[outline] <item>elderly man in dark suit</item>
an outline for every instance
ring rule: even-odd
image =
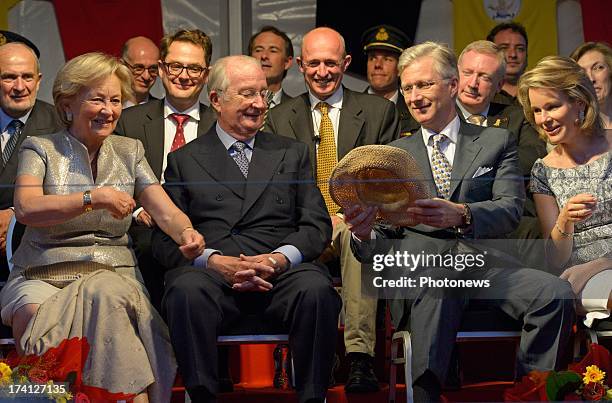
[[[295,366],[295,381],[300,402],[323,402],[332,367],[340,301],[325,267],[312,263],[330,241],[331,227],[321,194],[312,180],[307,146],[292,139],[258,131],[262,124],[266,108],[267,85],[265,75],[257,60],[248,56],[231,56],[218,60],[211,70],[208,86],[210,103],[217,113],[217,125],[205,135],[169,155],[165,187],[172,199],[190,218],[195,227],[205,236],[207,249],[196,261],[188,261],[172,251],[174,242],[160,231],[154,232],[154,255],[168,268],[179,267],[167,272],[163,311],[166,315],[179,365],[192,401],[203,402],[213,401],[217,392],[217,335],[226,332],[236,332],[247,316],[256,314],[260,327],[267,331],[288,332]]]
[[[386,144],[398,136],[398,120],[394,104],[382,97],[354,92],[341,86],[343,75],[351,61],[351,56],[346,54],[344,40],[339,33],[329,28],[317,28],[304,35],[300,56],[297,61],[309,91],[271,110],[265,126],[272,132],[299,140],[307,144],[309,148],[314,176],[323,195],[333,226],[332,245],[319,260],[327,264],[331,258],[339,258],[342,277],[342,293],[345,315],[344,340],[350,363],[349,378],[344,388],[349,392],[365,392],[378,390],[378,383],[373,371],[372,360],[375,343],[375,324],[377,301],[361,292],[360,266],[350,251],[350,234],[338,213],[340,209],[331,198],[328,182],[332,171],[338,161],[355,147],[370,144]]]
[[[417,279],[416,286],[399,291],[388,289],[395,297],[392,313],[398,329],[409,330],[412,335],[414,401],[439,401],[441,385],[445,379],[455,338],[468,302],[474,299],[486,299],[493,307],[524,323],[519,353],[519,370],[522,375],[532,370],[550,370],[559,365],[563,349],[570,335],[574,316],[572,291],[567,282],[542,271],[522,268],[517,259],[499,249],[494,240],[514,230],[519,221],[525,196],[523,183],[518,164],[515,136],[505,129],[480,127],[462,122],[457,115],[455,101],[458,90],[458,72],[455,56],[448,47],[432,42],[426,42],[405,50],[400,57],[399,66],[402,91],[412,115],[421,125],[420,131],[390,144],[412,154],[423,174],[430,193],[438,197],[418,200],[405,210],[406,217],[413,220],[416,226],[391,228],[380,226],[372,233],[377,208],[358,204],[345,211],[345,217],[354,236],[352,245],[357,256],[364,262],[390,251],[384,239],[395,239],[394,248],[399,253],[440,256],[447,264],[436,258],[430,263],[423,263],[407,274]],[[451,288],[454,280],[480,280],[469,288]],[[464,271],[465,267],[455,263],[460,257],[479,263]]]
[[[0,193],[0,256],[4,255],[7,227],[14,213],[12,209],[15,178],[18,164],[18,150],[21,143],[26,137],[35,135],[50,134],[58,130],[59,126],[53,106],[45,102],[36,99],[42,76],[40,72],[39,62],[35,52],[30,46],[35,46],[24,38],[13,33],[4,32],[0,37],[12,41],[0,46],[0,79],[1,83],[0,98],[0,128],[2,148],[2,161],[0,161],[0,185],[4,188]],[[6,278],[7,270],[6,257],[0,258],[1,277]]]
[[[160,46],[159,74],[166,93],[165,99],[155,100],[128,108],[123,111],[115,130],[117,134],[139,139],[145,147],[145,156],[157,178],[163,181],[163,173],[166,166],[168,153],[208,132],[215,122],[216,117],[213,110],[198,101],[207,79],[212,50],[212,42],[204,32],[196,29],[178,31],[162,38]],[[160,307],[163,290],[163,275],[158,263],[153,260],[151,252],[151,229],[155,224],[147,212],[140,207],[133,212],[134,221],[129,233],[134,243],[134,248],[140,267],[147,267],[143,272],[143,278],[151,296],[151,301],[156,308]]]

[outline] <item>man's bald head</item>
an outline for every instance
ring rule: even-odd
[[[26,45],[21,43],[8,43],[0,47],[0,108],[8,115],[14,118],[20,118],[25,115],[34,107],[40,83],[41,75],[37,57],[32,49]]]
[[[159,49],[153,41],[143,36],[137,36],[126,41],[122,49],[122,59],[126,65],[130,68],[133,76],[133,88],[137,101],[141,102],[147,98],[150,89],[154,84],[158,74],[157,65],[160,55]]]

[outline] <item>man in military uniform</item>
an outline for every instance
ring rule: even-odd
[[[399,80],[397,67],[399,56],[404,49],[412,45],[412,41],[404,32],[390,25],[376,25],[366,30],[362,35],[361,41],[367,58],[367,78],[369,85],[365,92],[384,97],[395,104],[400,122],[401,134],[405,135],[418,129],[419,125],[412,117],[407,108],[403,97],[399,90]]]

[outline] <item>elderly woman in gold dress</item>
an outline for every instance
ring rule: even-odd
[[[14,205],[17,219],[28,227],[13,258],[14,268],[1,295],[2,321],[12,327],[18,349],[24,354],[41,354],[65,339],[76,337],[86,340],[91,348],[82,372],[83,384],[112,392],[138,395],[135,401],[169,401],[176,368],[167,328],[148,300],[127,233],[136,199],[145,207],[160,228],[172,238],[185,256],[190,259],[202,254],[205,239],[192,228],[189,218],[175,206],[158,183],[144,156],[143,146],[138,140],[112,135],[122,110],[122,102],[131,95],[129,70],[115,59],[100,53],[90,53],[72,59],[59,72],[53,87],[55,105],[66,130],[50,135],[31,137],[25,140],[20,150]],[[75,275],[76,280],[61,289],[29,273],[40,274],[39,268],[69,270],[76,261],[80,270],[91,268]]]

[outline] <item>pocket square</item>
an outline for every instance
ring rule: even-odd
[[[494,168],[491,167],[479,167],[476,171],[472,177],[473,178],[475,178],[483,175],[489,172]]]

